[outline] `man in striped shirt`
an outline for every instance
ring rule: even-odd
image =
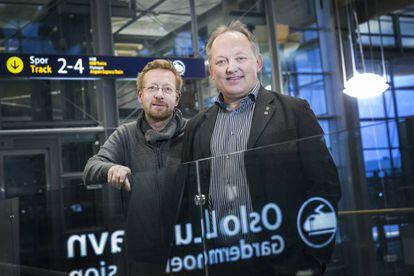
[[[202,194],[206,200],[205,206],[209,211],[208,218],[204,217],[204,222],[210,224],[203,229],[211,229],[217,226],[217,237],[207,241],[207,247],[219,247],[235,245],[237,241],[250,242],[261,241],[266,236],[262,227],[252,227],[255,218],[268,203],[275,203],[285,207],[283,215],[283,228],[277,230],[284,235],[285,249],[280,258],[261,258],[246,260],[236,265],[231,263],[215,265],[209,268],[213,275],[294,275],[297,271],[311,269],[315,274],[323,273],[332,252],[333,242],[321,250],[306,249],[301,242],[294,238],[296,215],[301,204],[311,196],[320,196],[328,200],[336,210],[337,203],[340,197],[340,189],[336,168],[323,140],[323,133],[314,115],[306,101],[268,91],[260,85],[258,74],[262,68],[263,62],[255,36],[241,22],[236,21],[227,26],[220,26],[212,34],[206,45],[210,76],[219,93],[213,106],[195,117],[189,123],[183,141],[183,162],[199,160],[197,165],[198,181],[186,181],[189,208],[197,211],[196,206],[191,205],[192,196]],[[271,146],[282,142],[286,144],[279,146]],[[272,221],[279,219],[272,217]]]

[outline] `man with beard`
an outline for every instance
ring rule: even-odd
[[[131,275],[158,275],[164,268],[163,261],[168,250],[169,226],[173,222],[167,223],[168,217],[174,217],[173,196],[174,187],[170,187],[165,179],[171,169],[180,162],[182,136],[185,124],[180,111],[176,108],[179,102],[183,80],[170,61],[158,59],[148,63],[138,75],[137,80],[137,97],[142,107],[135,122],[124,124],[117,128],[100,149],[98,153],[89,159],[84,169],[84,180],[86,184],[99,183],[108,183],[114,188],[132,191],[128,210],[126,232],[126,247],[129,271]]]

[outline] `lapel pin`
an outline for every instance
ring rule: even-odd
[[[266,106],[266,107],[267,112],[270,108],[269,106]]]

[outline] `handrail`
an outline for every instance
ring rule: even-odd
[[[338,213],[339,216],[354,215],[376,214],[382,214],[397,213],[401,213],[414,212],[414,208],[388,208],[386,209],[378,209],[360,210],[340,211]]]

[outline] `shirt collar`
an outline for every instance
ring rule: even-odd
[[[258,80],[256,84],[253,88],[245,97],[241,99],[239,108],[247,104],[248,103],[254,103],[256,100],[260,85],[260,83]],[[227,104],[224,101],[223,96],[221,92],[219,92],[219,95],[215,97],[214,103],[224,110],[230,111],[228,108]]]

